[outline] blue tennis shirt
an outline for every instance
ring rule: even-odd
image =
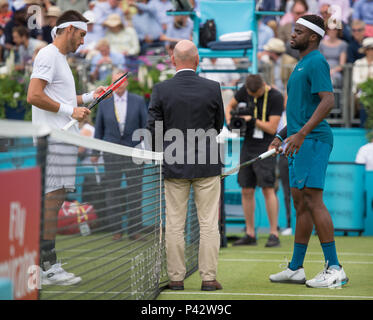
[[[295,67],[291,75],[287,85],[287,91],[288,97],[286,110],[287,120],[287,136],[297,133],[306,123],[311,117],[318,106],[321,100],[318,94],[320,92],[333,92],[330,74],[330,68],[328,63],[322,54],[318,50],[314,50],[302,58]],[[333,145],[333,136],[329,125],[325,119],[320,122],[318,126],[313,129],[311,133],[306,136],[306,139],[315,139]]]

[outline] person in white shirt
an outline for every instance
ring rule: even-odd
[[[359,149],[355,159],[355,162],[361,164],[365,164],[365,167],[367,171],[372,171],[373,169],[373,138],[372,138],[370,143],[368,143],[364,145]]]
[[[90,114],[90,110],[84,107],[77,106],[93,101],[105,88],[100,86],[93,92],[77,96],[74,78],[66,57],[67,53],[74,53],[80,45],[84,43],[84,37],[87,31],[87,20],[77,11],[70,10],[63,13],[57,21],[56,27],[52,31],[53,42],[39,51],[35,59],[27,96],[27,102],[32,105],[32,123],[37,124],[46,124],[53,129],[61,129],[73,119],[81,121]],[[81,278],[63,270],[61,264],[57,263],[57,258],[55,250],[55,241],[57,229],[57,221],[58,213],[65,199],[66,193],[75,189],[75,166],[77,159],[77,148],[70,145],[64,145],[55,140],[49,139],[46,163],[44,211],[44,225],[41,246],[42,285],[72,285],[80,282]],[[70,131],[79,134],[77,123]]]

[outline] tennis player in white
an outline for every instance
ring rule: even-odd
[[[77,11],[70,10],[63,13],[57,21],[56,27],[52,31],[53,43],[40,50],[35,59],[27,98],[28,103],[32,104],[32,122],[36,124],[46,124],[53,128],[61,129],[73,119],[81,121],[90,114],[90,110],[84,107],[78,107],[94,100],[105,88],[100,86],[95,91],[78,96],[76,95],[75,84],[72,72],[67,61],[66,54],[75,52],[84,41],[87,30],[87,20]],[[77,159],[77,147],[59,143],[50,139],[48,143],[48,150],[45,185],[44,222],[43,235],[41,243],[41,266],[43,270],[41,280],[42,285],[52,284],[57,285],[70,285],[79,283],[81,278],[65,271],[57,261],[55,246],[58,213],[65,199],[66,193],[75,190],[75,166]],[[69,130],[79,134],[78,124]]]

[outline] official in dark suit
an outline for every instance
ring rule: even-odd
[[[126,157],[109,153],[104,153],[106,204],[109,209],[107,213],[110,217],[109,224],[114,232],[113,239],[120,240],[122,236],[122,219],[124,200],[123,188],[121,190],[121,171],[125,172],[127,185],[126,192],[127,209],[128,235],[133,240],[140,238],[140,231],[142,227],[141,202],[142,192],[142,177],[143,170],[141,166],[133,162],[131,157]],[[95,138],[130,147],[134,147],[140,142],[132,140],[132,135],[135,130],[145,128],[147,115],[147,107],[143,98],[138,95],[130,93],[126,90],[126,84],[124,84],[116,90],[113,96],[103,101],[99,106],[95,124]],[[112,79],[113,82],[119,78],[123,72],[118,71],[114,71]]]
[[[171,58],[177,72],[173,78],[165,81],[154,86],[149,107],[147,127],[152,134],[153,150],[158,151],[164,151],[164,174],[166,209],[166,234],[165,232],[168,273],[170,279],[169,288],[175,290],[183,290],[186,270],[184,252],[185,247],[184,236],[184,231],[190,188],[193,187],[195,200],[200,227],[199,268],[202,281],[201,290],[214,290],[223,288],[216,279],[220,238],[218,224],[220,189],[220,176],[222,167],[216,137],[223,127],[224,117],[224,110],[219,83],[214,81],[199,77],[195,72],[199,62],[198,50],[190,40],[182,40],[176,45]],[[159,146],[159,140],[163,145]]]

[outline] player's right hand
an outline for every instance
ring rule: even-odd
[[[79,122],[85,119],[91,112],[88,108],[84,107],[75,107],[73,112],[72,117],[73,118],[79,121]]]
[[[276,148],[276,154],[278,154],[282,153],[283,150],[281,146],[282,146],[282,142],[279,138],[275,137],[273,141],[271,143],[268,148],[268,150],[272,150],[270,149]]]

